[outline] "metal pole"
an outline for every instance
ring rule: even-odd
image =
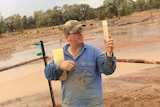
[[[56,107],[55,101],[53,93],[52,84],[51,86],[51,81],[48,80],[49,87],[50,91],[51,98],[53,107]],[[45,53],[44,44],[43,46],[43,41],[40,41],[41,45],[42,52],[43,54],[43,58],[45,66],[47,65],[47,59]]]

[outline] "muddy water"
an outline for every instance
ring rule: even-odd
[[[144,35],[148,36],[155,35],[159,35],[160,33],[160,24],[155,21],[156,22],[149,23],[149,24],[145,26],[146,25],[135,24],[129,25],[127,28],[122,26],[116,27],[117,26],[111,27],[110,26],[109,31],[110,35],[116,36],[120,35],[133,36],[131,37],[135,38],[140,35],[140,36],[144,36]],[[27,61],[38,57],[36,55],[39,51],[40,53],[40,48],[35,46],[30,46],[30,49],[22,51],[23,52],[16,52],[7,56],[10,56],[5,58],[1,58],[3,56],[0,56],[0,65],[0,69],[4,68],[8,66],[14,65],[21,62]],[[95,33],[93,34],[86,34],[85,37],[85,41],[90,44],[92,44],[98,47],[102,46],[103,42],[103,38],[102,34]],[[51,49],[54,48],[61,47],[65,45],[66,41],[67,40],[63,40],[62,39],[61,44],[59,40],[54,40],[56,41],[50,41],[44,44],[46,52],[47,55],[51,56]],[[158,46],[157,49],[159,48]],[[5,57],[4,55],[3,57]],[[143,52],[142,53],[143,55]],[[3,60],[4,59],[6,60]]]
[[[135,36],[141,34],[142,36],[144,35],[148,36],[146,35],[159,35],[160,33],[160,29],[159,31],[160,27],[160,23],[156,22],[152,22],[154,23],[150,23],[146,25],[142,24],[137,24],[137,23],[130,25],[126,28],[125,26],[125,28],[121,27],[118,27],[116,26],[112,28],[111,35],[124,35]]]
[[[32,45],[31,45],[29,49],[17,52],[15,52],[7,56],[5,57],[7,58],[1,58],[3,56],[0,56],[0,65],[0,69],[10,66],[15,65],[19,63],[27,61],[38,58],[40,56],[35,55],[40,52],[41,52],[41,48],[38,46],[39,47]],[[51,49],[54,48],[61,47],[59,46],[64,45],[62,44],[60,45],[59,40],[55,40],[54,42],[52,41],[50,41],[46,43],[44,43],[45,51],[46,51],[46,55],[52,56],[51,55]],[[39,42],[38,40],[37,42]]]

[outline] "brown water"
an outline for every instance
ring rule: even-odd
[[[127,28],[123,26],[116,27],[118,26],[110,27],[109,30],[110,35],[117,36],[121,35],[133,37],[130,39],[137,38],[139,37],[137,36],[146,36],[159,35],[160,33],[160,24],[155,21],[156,22],[149,23],[147,26],[138,24],[135,24],[129,25]],[[38,57],[36,55],[39,51],[40,53],[40,48],[32,45],[29,49],[17,52],[15,51],[14,53],[10,54],[0,55],[0,69],[22,62],[27,61]],[[98,47],[102,46],[103,42],[103,37],[101,33],[94,33],[85,35],[86,43],[92,44]],[[60,47],[65,45],[66,41],[67,40],[63,40],[60,45],[59,39],[54,41],[48,41],[48,42],[44,44],[46,52],[47,55],[51,56],[51,49],[54,48]],[[103,30],[99,27],[97,27],[97,30]],[[133,50],[126,50],[127,53],[127,51],[131,52]],[[157,48],[157,49],[160,48],[158,45]],[[120,40],[118,41],[124,41],[122,40],[124,39]],[[143,54],[143,51],[142,53],[139,54]],[[116,45],[116,40],[115,43]]]

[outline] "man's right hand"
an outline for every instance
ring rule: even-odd
[[[72,71],[75,67],[76,66],[75,62],[74,62],[70,60],[64,60],[66,61],[62,61],[60,64],[61,69],[64,71]]]

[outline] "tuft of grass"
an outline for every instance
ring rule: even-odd
[[[121,97],[121,102],[125,102],[130,100],[131,98],[126,96],[125,97]]]

